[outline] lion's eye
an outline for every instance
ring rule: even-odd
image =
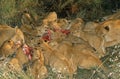
[[[8,40],[8,43],[11,43],[11,40]]]
[[[105,26],[104,29],[108,31],[109,31],[109,26]]]

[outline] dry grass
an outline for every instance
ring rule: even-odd
[[[33,79],[32,75],[31,75],[28,73],[26,73],[23,71],[16,70],[15,66],[14,65],[10,65],[6,60],[7,60],[5,57],[5,60],[0,62],[0,79]]]

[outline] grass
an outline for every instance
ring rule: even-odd
[[[0,79],[35,79],[30,75],[29,75],[22,71],[16,70],[16,68],[12,65],[8,64],[10,63],[5,62],[1,62],[0,65]]]

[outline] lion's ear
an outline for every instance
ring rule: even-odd
[[[15,34],[17,32],[18,28],[18,26],[16,26],[15,29]]]

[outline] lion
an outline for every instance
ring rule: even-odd
[[[119,34],[120,29],[120,25],[118,24],[120,24],[120,20],[119,19],[115,19],[113,20],[109,20],[105,21],[100,24],[99,25],[96,29],[96,34],[104,39],[105,43],[105,47],[113,46],[114,45],[120,43],[119,38],[120,40],[120,32]]]
[[[43,25],[47,25],[52,22],[56,22],[57,20],[57,16],[56,12],[50,12],[43,20]]]
[[[24,36],[21,30],[17,27],[13,28],[9,26],[5,25],[1,25],[0,29],[0,33],[1,37],[2,37],[0,41],[1,43],[0,51],[0,55],[6,57],[10,59],[10,62],[9,63],[15,66],[16,71],[17,69],[20,70],[20,65],[19,67],[18,60],[16,58],[12,58],[15,53],[16,53],[19,48],[21,48],[21,46],[25,43],[24,38]]]
[[[25,42],[22,46],[22,47],[17,50],[16,58],[17,58],[21,67],[21,68],[26,69],[26,67],[28,68],[30,67],[31,72],[35,79],[45,78],[47,74],[47,69],[44,63],[46,62],[44,62],[44,58],[43,54],[40,49],[41,49],[39,46],[39,42],[40,36],[39,38],[38,28],[40,27],[35,27],[33,30],[30,25],[25,24],[20,27],[20,28],[22,31],[24,35]],[[27,54],[28,51],[29,54]],[[26,52],[26,55],[25,53]]]
[[[4,34],[3,33],[7,34],[8,31],[7,30],[3,30],[3,31],[1,34],[3,41],[5,40],[5,41],[0,48],[0,52],[1,50],[0,54],[5,56],[6,57],[13,53],[20,47],[25,43],[24,36],[22,32],[19,28],[16,27],[16,28],[9,29],[9,32],[14,31],[14,33],[10,38],[8,33],[8,36],[4,36]],[[9,36],[9,40],[8,38]],[[9,28],[10,28],[10,27],[9,26]],[[11,34],[11,33],[10,32],[10,34]]]
[[[102,61],[94,54],[95,50],[93,49],[88,45],[83,43],[79,43],[71,44],[71,43],[67,41],[62,41],[64,42],[60,44],[60,47],[59,45],[57,49],[60,53],[60,50],[62,54],[72,62],[72,65],[75,70],[78,68],[76,67],[84,68],[85,69],[89,69],[93,67],[99,66],[102,67]]]
[[[57,24],[60,28],[64,29],[68,29],[68,25],[69,26],[71,21],[69,20],[60,18],[60,20],[58,17],[57,22]]]
[[[1,36],[0,43],[0,48],[4,42],[8,40],[10,40],[10,38],[12,38],[15,34],[15,29],[7,25],[0,25],[0,38]]]
[[[0,55],[3,56],[7,57],[8,56],[14,53],[16,49],[15,46],[14,42],[10,40],[8,41],[6,41],[2,46],[0,49]]]
[[[21,71],[21,66],[20,68],[19,62],[17,58],[12,58],[9,62],[9,63],[15,70],[20,71]]]
[[[72,31],[72,34],[83,39],[85,41],[89,43],[91,47],[93,47],[96,51],[97,52],[96,55],[100,57],[104,56],[105,53],[104,42],[103,38],[99,36],[93,31],[90,30],[93,29],[95,28],[88,27],[90,28],[91,28],[91,29],[89,29],[87,31],[87,28],[88,26],[85,27],[85,24],[83,20],[80,19],[82,18],[78,18],[76,19],[75,19],[71,25],[71,29],[70,27],[71,30],[69,31]],[[97,24],[94,26],[97,27]]]
[[[15,50],[14,54],[16,55],[14,57],[10,59],[9,63],[12,65],[13,65],[13,66],[16,70],[28,72],[32,73],[33,77],[36,79],[45,78],[47,74],[47,69],[45,65],[44,64],[44,57],[40,49],[36,47],[35,48],[31,48],[27,45],[26,44],[24,45],[21,47],[20,47],[16,50]],[[29,70],[30,68],[30,72]]]
[[[31,66],[31,69],[33,74],[35,78],[35,79],[40,79],[41,77],[42,79],[45,78],[47,76],[48,71],[45,65],[45,59],[43,54],[39,47],[34,49],[34,56],[33,56],[33,60],[36,60],[36,61],[33,63],[33,65]],[[37,60],[36,59],[37,59]]]
[[[69,21],[65,19],[58,19],[57,16],[56,12],[51,12],[43,19],[42,24],[43,26],[49,28],[47,27],[51,27],[55,29],[66,29],[69,24]]]
[[[44,57],[41,51],[42,50],[38,50],[40,49],[35,47],[36,48],[31,48],[33,49],[29,51],[29,54],[31,53],[32,55],[31,54],[31,59],[28,57],[30,56],[24,53],[26,52],[23,51],[24,47],[22,47],[20,48],[16,51],[16,56],[15,57],[18,61],[19,64],[21,68],[21,70],[23,70],[27,72],[29,67],[31,71],[31,72],[35,79],[45,78],[47,74],[47,69],[45,65],[44,64]],[[29,46],[28,49],[29,50]]]
[[[120,43],[119,38],[120,38],[119,35],[119,26],[120,20],[118,19],[109,19],[111,20],[107,20],[103,22],[97,23],[92,22],[92,27],[91,25],[91,21],[89,26],[88,24],[88,26],[89,27],[88,29],[85,24],[85,28],[84,26],[83,29],[78,33],[80,33],[80,37],[89,42],[89,44],[93,47],[99,52],[103,52],[103,57],[105,53],[105,48],[108,47],[115,45],[119,43]]]
[[[87,44],[82,43],[81,41],[76,43],[74,42],[71,43],[71,41],[65,40],[60,43],[57,44],[59,45],[53,46],[53,47],[48,44],[50,43],[45,43],[41,46],[44,46],[42,47],[43,49],[43,53],[45,57],[45,61],[47,65],[50,65],[55,72],[66,74],[74,74],[76,72],[77,68],[78,67],[86,69],[89,69],[93,67],[100,67],[104,69],[104,67],[101,60],[94,54],[95,50]]]
[[[42,44],[41,42],[41,46],[43,54],[45,58],[45,65],[47,65],[51,67],[53,72],[56,73],[65,75],[69,75],[70,78],[73,76],[74,70],[71,65],[71,62],[62,54],[60,50],[56,50],[56,46],[54,46],[54,47],[49,45],[47,42],[43,42]]]
[[[93,33],[95,33],[95,28],[100,24],[98,22],[94,22],[90,21],[90,22],[85,23],[83,30],[83,31]]]
[[[18,41],[22,44],[26,43],[25,42],[24,35],[22,31],[17,27],[15,27],[15,35],[10,39],[15,43],[19,42]]]
[[[114,14],[103,17],[102,20],[105,21],[115,19],[113,20],[117,19],[120,19],[120,11],[119,11],[115,13]]]

